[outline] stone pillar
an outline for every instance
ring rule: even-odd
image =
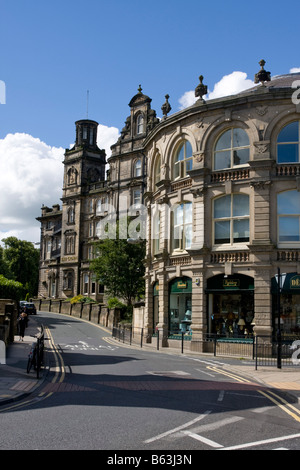
[[[159,320],[158,325],[160,344],[163,347],[168,347],[168,329],[169,321],[168,317],[169,313],[169,299],[168,284],[165,273],[158,274],[159,286]]]
[[[144,324],[144,341],[148,343],[152,343],[151,342],[153,331],[153,317],[154,313],[153,308],[153,286],[151,282],[151,278],[149,274],[146,274],[145,279],[145,301]]]
[[[199,341],[203,341],[206,333],[207,328],[206,323],[206,296],[204,290],[204,277],[203,272],[196,271],[193,273],[192,284],[192,326],[191,324],[192,333],[191,350],[193,350],[193,344]]]

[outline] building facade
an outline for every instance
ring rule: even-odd
[[[162,339],[184,333],[191,334],[192,342],[211,334],[234,336],[265,335],[270,336],[275,332],[278,321],[278,277],[282,281],[280,317],[283,333],[296,335],[300,330],[300,109],[296,88],[300,73],[271,78],[262,61],[260,71],[255,77],[258,86],[239,94],[205,102],[203,98],[207,92],[202,76],[194,92],[198,100],[193,106],[168,116],[170,109],[167,95],[162,119],[158,120],[150,105],[151,101],[140,89],[129,104],[130,114],[109,159],[108,179],[104,179],[105,155],[96,145],[94,138],[97,123],[90,121],[78,121],[76,143],[72,150],[66,151],[62,207],[42,208],[40,295],[59,297],[89,293],[99,300],[99,289],[89,273],[89,259],[93,258],[92,243],[99,234],[97,227],[107,214],[100,212],[111,205],[118,215],[125,207],[144,205],[147,217],[146,286],[144,324],[150,336],[156,328],[162,331]]]

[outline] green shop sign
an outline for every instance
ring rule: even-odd
[[[184,278],[177,278],[170,282],[170,293],[192,293],[192,279],[191,279],[187,277],[182,277]]]

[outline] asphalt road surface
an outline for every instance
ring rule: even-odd
[[[284,405],[279,392],[271,392],[260,384],[256,384],[243,377],[222,368],[226,359],[203,356],[171,354],[167,351],[151,351],[115,342],[107,330],[79,319],[47,312],[38,314],[33,320],[43,324],[48,342],[46,361],[50,368],[40,387],[30,397],[20,402],[0,407],[0,441],[2,450],[110,450],[112,459],[122,458],[116,451],[130,451],[138,460],[139,451],[173,453],[173,462],[159,462],[174,466],[181,463],[183,458],[189,464],[189,452],[203,450],[257,450],[300,449],[300,417],[298,404]],[[128,462],[136,469],[142,462]],[[114,461],[109,463],[118,464],[127,463]]]

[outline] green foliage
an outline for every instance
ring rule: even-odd
[[[132,305],[133,301],[140,298],[144,293],[144,285],[145,287],[144,276],[145,270],[143,262],[145,255],[145,241],[135,244],[129,244],[126,238],[118,238],[118,229],[116,239],[102,239],[95,243],[96,250],[99,254],[99,257],[91,261],[90,269],[94,272],[98,280],[105,286],[108,293],[111,297],[117,297],[124,300],[128,306]]]
[[[17,281],[24,285],[30,297],[36,296],[38,289],[39,263],[40,251],[34,247],[33,243],[20,240],[15,237],[9,237],[1,241],[4,243],[4,248],[1,247],[0,254],[0,273],[9,279]]]
[[[70,300],[71,305],[72,304],[81,303],[94,303],[96,302],[92,299],[88,297],[82,295],[78,295],[74,297]]]
[[[20,283],[16,281],[5,278],[1,273],[0,276],[0,298],[5,299],[12,299],[16,301],[22,300],[24,297],[26,290],[21,283]]]
[[[112,309],[115,308],[119,308],[121,309],[126,308],[126,305],[120,301],[120,300],[115,297],[111,298],[109,298],[107,304],[108,304],[108,308]]]

